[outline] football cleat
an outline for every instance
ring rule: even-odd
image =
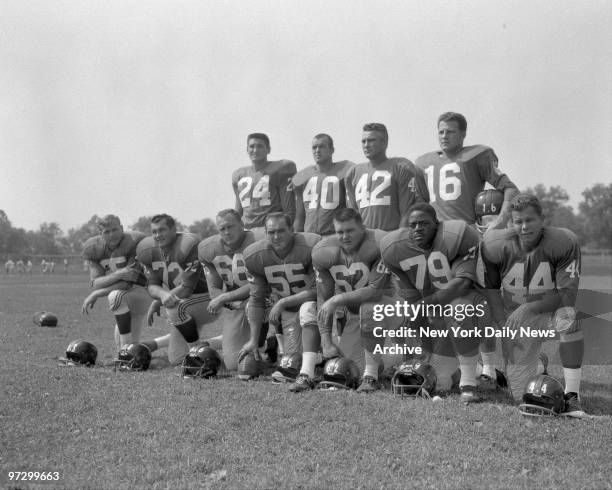
[[[361,379],[361,383],[357,389],[357,392],[362,393],[370,393],[381,389],[381,386],[378,380],[370,376],[366,375]]]
[[[477,395],[475,386],[466,385],[460,387],[461,394],[460,397],[460,401],[467,404],[479,402],[483,400]]]
[[[563,387],[559,381],[548,375],[541,374],[531,378],[527,384],[527,388],[522,398],[523,403],[519,404],[519,410],[523,416],[542,416],[557,415],[564,411],[566,404]]]
[[[34,324],[38,326],[45,327],[56,327],[58,323],[58,317],[51,312],[43,311],[42,312],[38,312],[34,314],[33,319]]]
[[[261,363],[257,360],[252,352],[248,352],[238,364],[238,378],[244,381],[248,381],[257,377],[262,374]]]
[[[391,380],[392,393],[402,397],[407,396],[415,398],[418,397],[431,398],[436,388],[437,377],[433,367],[428,364],[414,363],[404,362],[396,370]]]
[[[300,373],[297,377],[294,383],[289,386],[289,391],[297,393],[314,389],[316,383],[306,374]]]
[[[282,356],[277,369],[272,375],[273,381],[279,383],[295,381],[300,371],[302,362],[302,353],[294,353],[292,354],[286,354]]]
[[[80,339],[71,342],[68,346],[66,352],[66,358],[60,358],[61,364],[68,366],[77,366],[75,365],[91,366],[95,365],[98,352],[96,347],[91,342]]]
[[[340,389],[354,389],[357,387],[359,378],[359,369],[353,360],[342,357],[337,357],[326,361],[323,372],[323,380],[319,383],[319,387],[323,389],[329,389],[333,388]]]
[[[475,203],[475,213],[477,230],[482,234],[487,230],[488,226],[483,220],[483,217],[490,216],[496,216],[500,214],[504,199],[504,193],[496,189],[488,189],[481,192],[476,196]]]
[[[124,346],[119,352],[117,357],[114,361],[114,365],[115,371],[119,370],[124,371],[144,371],[148,369],[152,358],[151,350],[145,344],[139,343],[132,343]]]
[[[574,392],[571,392],[564,395],[565,405],[563,410],[562,415],[569,417],[576,418],[583,418],[587,415],[583,410],[579,398],[578,394]]]
[[[217,351],[206,345],[201,345],[196,347],[192,347],[184,359],[182,365],[182,375],[186,378],[211,378],[216,376],[221,364],[221,360]]]

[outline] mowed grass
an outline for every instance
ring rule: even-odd
[[[599,417],[585,420],[523,418],[503,393],[493,396],[489,402],[467,407],[453,397],[437,403],[393,397],[387,390],[366,397],[352,392],[313,392],[297,395],[287,392],[286,386],[263,381],[245,383],[229,377],[215,380],[183,380],[158,351],[151,369],[143,373],[114,373],[110,364],[113,357],[112,318],[102,301],[88,319],[80,317],[80,305],[89,288],[86,275],[64,276],[59,275],[24,279],[0,277],[0,375],[2,391],[0,396],[1,488],[152,488],[486,488],[612,488],[612,473],[609,454],[612,437],[611,366],[585,366],[582,397],[586,410]],[[83,337],[98,345],[100,366],[93,368],[67,368],[56,365],[69,341]],[[9,482],[8,471],[59,471],[60,480],[52,483]],[[61,324],[56,328],[34,327],[31,314],[43,308],[58,314]],[[163,321],[158,321],[145,337],[163,334]],[[560,366],[552,366],[552,374],[562,376]]]

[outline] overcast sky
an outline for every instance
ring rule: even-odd
[[[255,1],[156,2],[150,1],[0,1],[0,204],[15,226],[35,230],[43,222],[58,222],[64,231],[87,221],[94,214],[117,213],[128,226],[140,216],[168,212],[187,225],[233,204],[231,172],[247,164],[245,135],[258,130],[269,134],[272,145],[271,159],[290,158],[301,168],[311,164],[310,144],[313,134],[326,131],[335,138],[335,159],[364,160],[359,143],[364,122],[384,122],[390,130],[389,155],[414,158],[437,148],[436,117],[447,110],[463,112],[468,120],[467,144],[483,143],[495,148],[501,167],[522,188],[540,183],[565,187],[576,207],[582,190],[596,182],[612,183],[611,149],[612,145],[612,1],[588,1]]]

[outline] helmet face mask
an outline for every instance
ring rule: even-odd
[[[431,398],[436,389],[437,377],[432,366],[418,363],[413,364],[409,363],[403,363],[398,367],[393,376],[391,382],[393,394],[403,397],[405,396],[413,398],[422,397],[427,399]]]
[[[199,346],[192,348],[183,361],[182,366],[182,376],[186,378],[212,378],[216,376],[221,364],[221,360],[217,352],[209,346]]]
[[[359,369],[353,361],[347,358],[337,357],[327,361],[324,368],[323,380],[319,384],[319,388],[324,389],[344,389],[348,390],[357,388],[359,384]]]
[[[117,357],[114,361],[114,369],[122,371],[143,371],[148,369],[152,358],[151,351],[145,344],[137,343],[133,343],[125,346],[121,349]]]
[[[523,402],[519,406],[519,410],[522,415],[534,417],[549,416],[556,416],[563,412],[565,405],[564,389],[560,382],[549,375],[542,374],[534,377],[528,382],[526,391],[522,398]]]
[[[98,353],[96,348],[91,342],[80,339],[72,342],[68,345],[65,358],[60,358],[61,364],[67,366],[91,366],[95,365]]]

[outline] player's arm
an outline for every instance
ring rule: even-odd
[[[504,200],[499,215],[495,220],[491,222],[488,228],[493,229],[505,227],[510,215],[509,207],[512,200],[519,192],[517,186],[512,182],[508,176],[499,169],[497,157],[492,149],[488,149],[478,157],[478,169],[482,179],[504,193]]]
[[[292,169],[291,173],[283,175],[279,184],[278,190],[281,204],[284,213],[288,214],[291,218],[292,222],[295,220],[296,214],[296,202],[291,179],[296,172],[295,164],[292,164]]]
[[[294,225],[294,230],[297,232],[304,232],[305,216],[305,211],[302,192],[301,193],[301,188],[294,188],[295,203],[296,211]]]
[[[423,171],[407,160],[406,163],[398,167],[397,177],[398,179],[398,188],[399,210],[401,218],[399,227],[408,227],[408,211],[411,206],[417,202],[429,202],[429,193]]]
[[[239,214],[242,218],[243,214],[243,210],[241,202],[239,197],[239,193],[237,185],[237,179],[234,178],[232,181],[232,185],[235,196],[235,209]]]
[[[249,302],[247,310],[247,317],[250,329],[250,336],[248,342],[243,345],[239,353],[238,362],[250,352],[257,351],[261,329],[263,324],[265,313],[265,301],[268,295],[268,285],[265,277],[255,273],[249,272]]]
[[[117,283],[122,282],[112,289],[124,289],[129,286],[129,282],[135,282],[138,277],[139,273],[127,268],[123,268],[106,275],[104,268],[97,261],[88,260],[88,263],[90,274],[91,285],[93,289],[100,289],[107,288]]]
[[[346,207],[354,209],[359,212],[359,206],[356,200],[355,194],[355,190],[353,184],[354,173],[356,167],[352,167],[348,172],[344,178],[344,183],[346,191]]]

